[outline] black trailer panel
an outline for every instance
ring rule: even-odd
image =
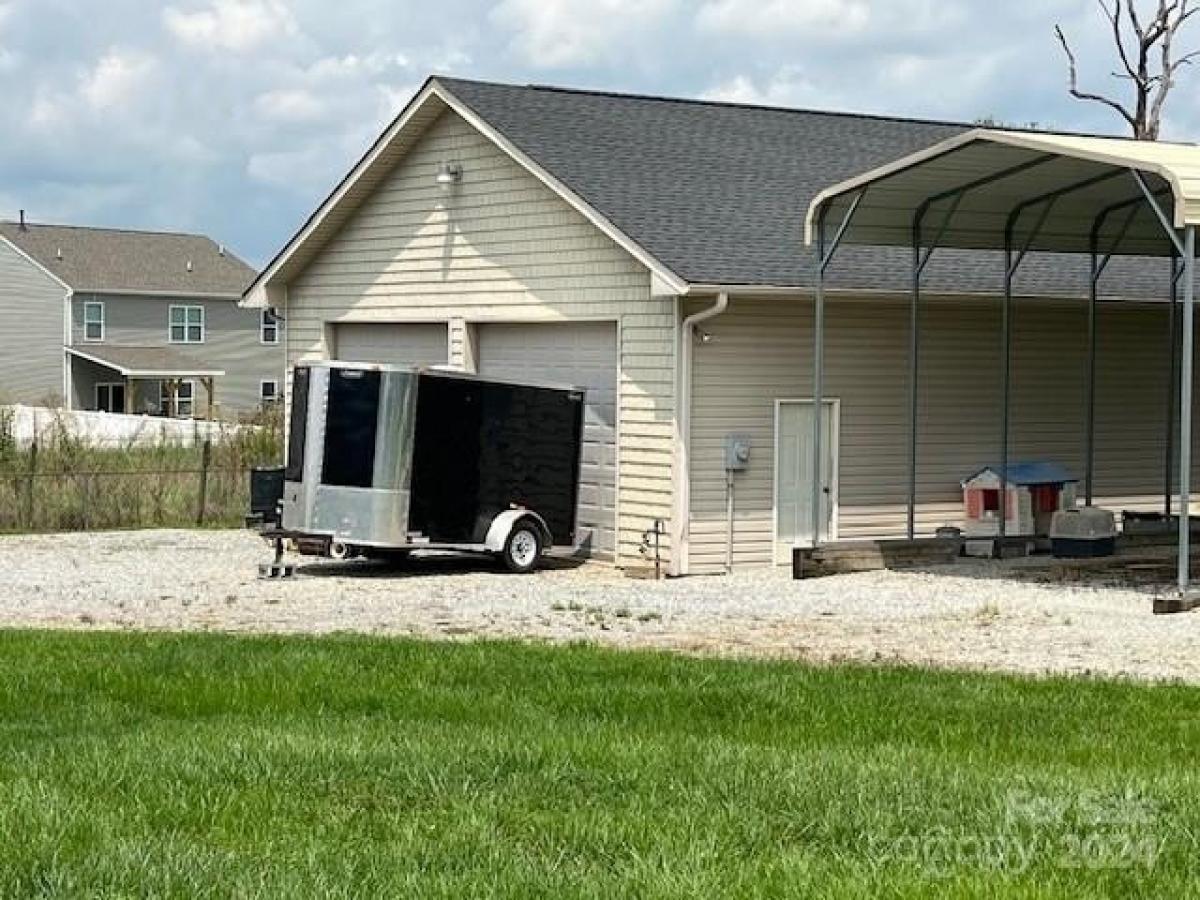
[[[409,521],[411,529],[438,543],[482,543],[494,518],[514,505],[534,510],[544,519],[555,545],[574,544],[583,422],[583,392],[494,382],[424,371],[419,375]]]

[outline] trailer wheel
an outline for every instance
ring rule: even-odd
[[[330,558],[339,561],[343,561],[351,559],[359,555],[358,547],[338,541],[333,541],[329,544],[327,553]]]
[[[536,566],[542,554],[543,544],[542,536],[536,524],[530,521],[523,521],[516,524],[507,537],[501,555],[507,569],[511,572],[521,574],[531,572]]]

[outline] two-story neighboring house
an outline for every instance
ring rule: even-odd
[[[284,361],[283,324],[268,311],[240,309],[237,300],[256,272],[224,247],[201,235],[49,225],[25,222],[23,213],[19,222],[0,221],[0,402],[57,403],[75,409],[202,417],[233,418],[253,412],[280,396]]]

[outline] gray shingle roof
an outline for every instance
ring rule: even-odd
[[[27,223],[24,229],[16,222],[0,221],[0,234],[76,291],[118,293],[124,291],[175,294],[238,295],[254,280],[253,268],[203,235],[94,228]]]
[[[536,86],[515,86],[437,77],[437,81],[546,170],[562,181],[649,253],[686,281],[702,284],[804,286],[812,284],[813,253],[803,245],[803,219],[811,198],[822,188],[967,130],[964,124],[591,92]],[[850,247],[841,252],[830,275],[835,286],[868,290],[908,290],[911,257],[907,250]],[[1000,289],[1002,266],[999,255],[965,251],[938,251],[924,278],[929,289],[995,293]],[[1079,255],[1030,254],[1015,288],[1029,294],[1080,296],[1086,289],[1087,261]],[[1145,260],[1116,259],[1105,275],[1103,293],[1124,296],[1162,296],[1168,278],[1166,264],[1148,265]]]
[[[97,360],[123,374],[134,376],[142,375],[153,376],[215,376],[225,374],[223,370],[169,347],[135,347],[87,344],[68,348],[68,352],[85,358]]]

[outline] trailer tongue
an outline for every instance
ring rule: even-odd
[[[283,476],[260,474],[252,492],[260,514],[267,505],[279,512],[276,516],[263,515],[264,537],[277,541],[275,568],[281,567],[282,539],[290,539],[299,551],[335,557],[407,553],[416,550],[444,550],[493,554],[515,573],[533,571],[544,552],[552,546],[574,547],[585,392],[579,389],[493,381],[455,372],[384,365],[324,361],[301,364],[294,369],[287,463]],[[258,495],[269,493],[272,478],[279,496],[274,504]]]

